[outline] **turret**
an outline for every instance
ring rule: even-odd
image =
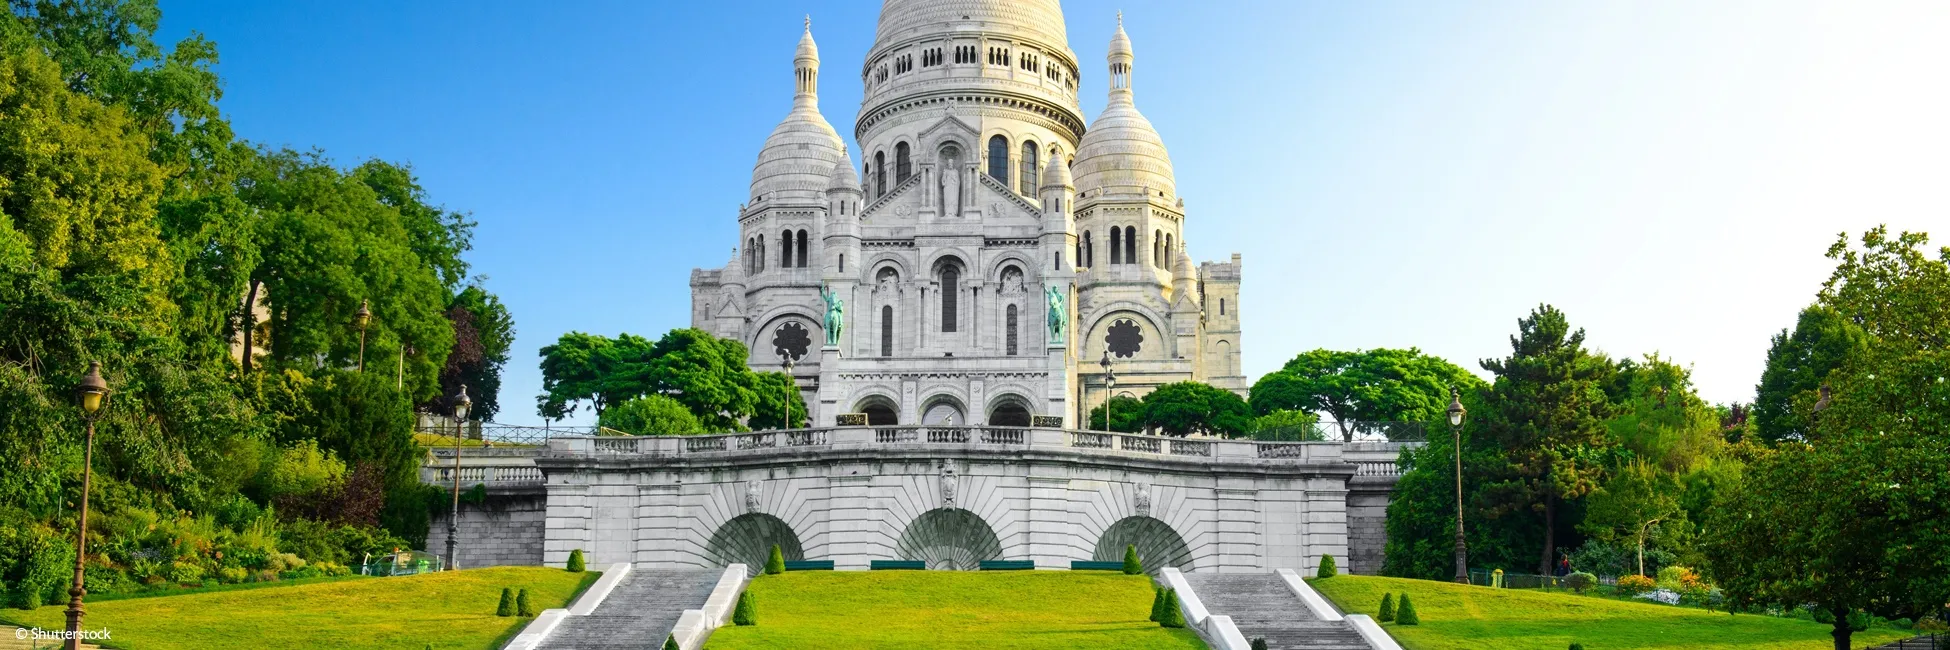
[[[858,273],[859,255],[859,215],[864,203],[862,190],[849,158],[843,151],[840,161],[832,167],[825,192],[827,203],[827,217],[823,233],[823,247],[828,257],[822,261],[825,276],[834,280]]]

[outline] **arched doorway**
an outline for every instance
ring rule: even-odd
[[[922,514],[907,525],[897,545],[896,552],[901,559],[925,561],[929,570],[977,570],[980,562],[1000,558],[1001,550],[998,538],[992,529],[977,515],[969,511],[955,508],[939,508]]]
[[[768,559],[772,546],[777,544],[786,560],[805,560],[800,539],[787,523],[767,513],[749,513],[731,519],[717,529],[708,542],[706,550],[707,559],[715,566],[725,566],[735,563],[743,563],[753,570],[761,570]]]
[[[855,411],[866,414],[869,426],[892,426],[898,424],[898,407],[892,400],[884,396],[875,395],[865,398],[856,404]]]
[[[1101,535],[1091,557],[1095,561],[1122,561],[1127,546],[1135,546],[1146,573],[1155,573],[1163,568],[1188,566],[1191,562],[1189,547],[1180,535],[1163,521],[1147,516],[1130,516],[1116,522]]]
[[[1031,425],[1031,413],[1025,400],[1013,395],[1007,395],[998,399],[989,415],[987,422],[990,426],[1009,427],[1027,427]]]

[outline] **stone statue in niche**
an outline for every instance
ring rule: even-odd
[[[941,178],[942,216],[960,218],[962,199],[962,172],[958,158],[958,149],[951,147],[942,149],[942,171]]]
[[[1148,485],[1144,484],[1138,484],[1133,499],[1133,510],[1139,516],[1150,516],[1151,512],[1151,496],[1148,489]]]
[[[761,482],[757,480],[749,481],[746,489],[744,498],[745,502],[745,507],[748,513],[755,513],[760,512],[762,493]]]

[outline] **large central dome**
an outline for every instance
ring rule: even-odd
[[[1042,41],[1046,45],[1067,49],[1065,22],[1058,0],[884,0],[876,35],[875,50],[916,35],[949,31],[965,26],[986,31],[1009,33]]]

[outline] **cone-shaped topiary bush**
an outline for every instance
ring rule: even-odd
[[[1250,642],[1250,650],[1268,650],[1269,647],[1267,641],[1262,637],[1255,637]]]
[[[1396,623],[1400,625],[1419,625],[1419,618],[1413,606],[1408,594],[1404,592],[1399,601],[1399,605],[1396,614]]]
[[[1580,643],[1570,643],[1568,650],[1584,650],[1584,646]]]
[[[1185,623],[1175,590],[1166,590],[1165,611],[1161,612],[1160,626],[1167,628],[1183,628]]]
[[[1158,588],[1154,585],[1154,599],[1151,608],[1150,615],[1148,620],[1154,622],[1160,622],[1165,602],[1165,590]]]
[[[751,626],[756,625],[756,610],[755,599],[749,591],[742,592],[734,610],[733,620],[734,624],[740,626]]]
[[[496,610],[496,615],[502,617],[514,616],[515,612],[515,606],[514,595],[511,589],[504,587],[501,593],[498,606]]]
[[[1135,575],[1143,573],[1143,568],[1138,554],[1134,545],[1127,545],[1126,551],[1123,558],[1123,573],[1130,575]]]
[[[1338,571],[1335,559],[1332,555],[1323,555],[1319,566],[1317,570],[1316,578],[1330,578],[1338,575]]]
[[[584,572],[586,569],[586,562],[583,553],[581,549],[574,549],[571,554],[567,562],[566,570],[570,572]]]
[[[1396,609],[1392,593],[1385,593],[1376,619],[1381,622],[1393,622],[1396,617]]]
[[[523,588],[518,591],[516,598],[516,612],[518,616],[527,617],[535,616],[536,612],[533,607],[530,598],[528,590]]]
[[[766,562],[764,569],[765,574],[772,575],[781,574],[785,572],[785,565],[781,547],[775,543],[771,548],[770,554]]]
[[[667,636],[666,643],[662,646],[662,650],[683,650],[675,640],[673,636]]]

